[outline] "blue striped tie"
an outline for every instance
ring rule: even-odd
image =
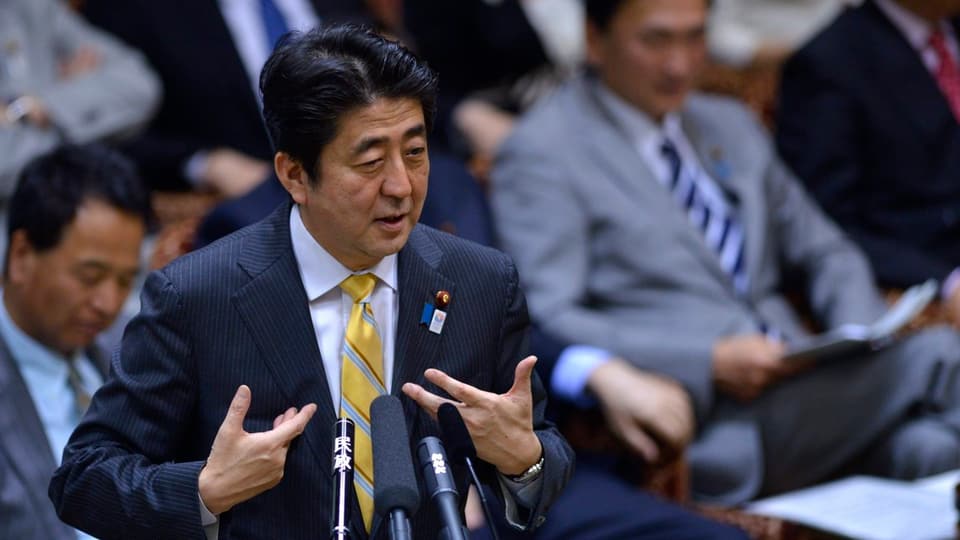
[[[748,289],[749,281],[745,265],[744,230],[738,219],[730,212],[724,202],[708,195],[698,179],[699,171],[696,167],[684,167],[676,146],[667,138],[661,146],[661,152],[670,167],[670,179],[669,187],[673,196],[686,212],[689,220],[703,234],[705,242],[718,257],[720,266],[730,277],[736,291],[744,296]]]
[[[281,36],[288,31],[288,26],[282,14],[277,7],[273,0],[260,0],[261,17],[262,17],[268,47],[271,52]]]

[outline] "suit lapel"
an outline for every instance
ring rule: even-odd
[[[730,282],[729,277],[720,266],[718,258],[706,244],[702,234],[690,221],[669,192],[656,178],[654,173],[631,143],[612,112],[605,108],[592,86],[595,82],[589,78],[583,78],[579,88],[585,107],[579,107],[574,110],[582,111],[580,123],[585,125],[582,132],[591,134],[586,144],[591,145],[598,156],[597,166],[613,168],[612,174],[606,175],[618,182],[625,196],[631,200],[649,201],[641,205],[645,211],[657,212],[657,221],[665,224],[662,230],[673,236],[679,245],[684,245],[695,254],[707,270],[721,281]]]
[[[758,233],[761,228],[761,217],[766,213],[761,209],[755,208],[748,191],[743,188],[746,175],[755,174],[738,167],[739,160],[731,159],[731,152],[727,151],[722,138],[718,134],[702,129],[694,116],[683,112],[681,120],[682,128],[695,152],[703,170],[710,176],[725,195],[731,209],[742,225],[745,237],[744,244],[747,272],[752,278],[760,263],[760,253],[763,235]],[[736,298],[740,297],[733,285],[733,281],[720,264],[718,257],[706,243],[701,232],[697,231],[704,249],[709,254],[713,270],[721,277],[731,295]]]
[[[0,450],[12,466],[12,473],[18,475],[28,491],[32,508],[48,508],[50,504],[47,493],[50,478],[56,467],[56,461],[33,401],[5,342],[0,339],[0,394],[5,397],[4,402],[12,406],[0,410]],[[56,533],[52,538],[62,538],[69,529],[54,519],[44,519],[44,525],[48,533]],[[45,512],[43,516],[52,515],[52,512]]]
[[[250,281],[236,291],[232,299],[258,349],[268,371],[274,378],[289,404],[297,406],[313,401],[319,406],[315,417],[307,426],[303,436],[321,464],[329,461],[329,450],[326,446],[336,417],[326,379],[306,296],[291,245],[289,227],[290,204],[284,204],[263,222],[266,232],[260,235],[250,234],[237,264],[250,275]]]
[[[423,231],[421,226],[416,226],[405,247],[398,255],[399,311],[397,322],[393,380],[391,393],[398,396],[402,394],[400,387],[406,382],[426,383],[422,373],[428,368],[437,366],[440,347],[444,333],[437,334],[430,331],[426,325],[420,324],[424,304],[434,305],[434,298],[437,291],[444,290],[456,298],[455,283],[438,271],[443,252]],[[419,419],[417,405],[411,400],[403,400],[407,418]],[[411,424],[408,428],[412,434],[418,432],[418,426]],[[448,315],[457,307],[454,300],[448,308]]]

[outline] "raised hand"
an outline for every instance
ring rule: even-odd
[[[302,433],[307,423],[317,410],[316,404],[310,403],[298,410],[292,407],[275,418],[272,430],[259,433],[249,433],[244,430],[243,423],[251,402],[251,390],[245,385],[241,385],[234,396],[225,418],[218,431],[206,464],[200,473],[198,485],[201,499],[210,512],[217,515],[277,485],[282,479],[287,452],[290,442]]]
[[[536,357],[529,356],[516,365],[514,384],[505,394],[497,394],[481,390],[455,379],[436,369],[426,369],[425,377],[451,395],[455,400],[446,399],[430,392],[415,383],[405,383],[402,388],[403,392],[435,417],[441,404],[449,402],[458,407],[477,450],[478,457],[495,466],[502,474],[510,476],[520,475],[540,459],[542,452],[541,444],[533,429],[531,379]]]

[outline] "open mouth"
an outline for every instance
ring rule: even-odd
[[[399,214],[401,215],[388,216],[376,219],[378,221],[389,226],[396,226],[400,224],[405,219],[405,214]]]

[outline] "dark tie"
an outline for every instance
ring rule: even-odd
[[[280,37],[288,31],[286,22],[282,14],[277,7],[273,0],[260,0],[261,14],[267,39],[268,48],[272,51]]]
[[[929,39],[930,46],[936,54],[937,62],[937,67],[935,71],[935,78],[937,83],[944,95],[956,119],[960,122],[960,68],[955,60],[949,52],[943,32],[938,29],[932,33]]]
[[[676,147],[669,139],[665,139],[661,147],[661,152],[670,168],[670,189],[674,198],[686,213],[690,221],[701,233],[707,246],[716,254],[723,269],[730,277],[737,292],[742,295],[746,293],[748,288],[748,277],[745,266],[744,231],[738,219],[721,203],[706,195],[700,183],[704,179],[697,178],[699,170],[692,167],[684,167]]]
[[[86,412],[91,400],[91,396],[84,386],[83,381],[78,371],[74,360],[67,360],[68,370],[68,382],[74,393],[76,406],[81,416]]]

